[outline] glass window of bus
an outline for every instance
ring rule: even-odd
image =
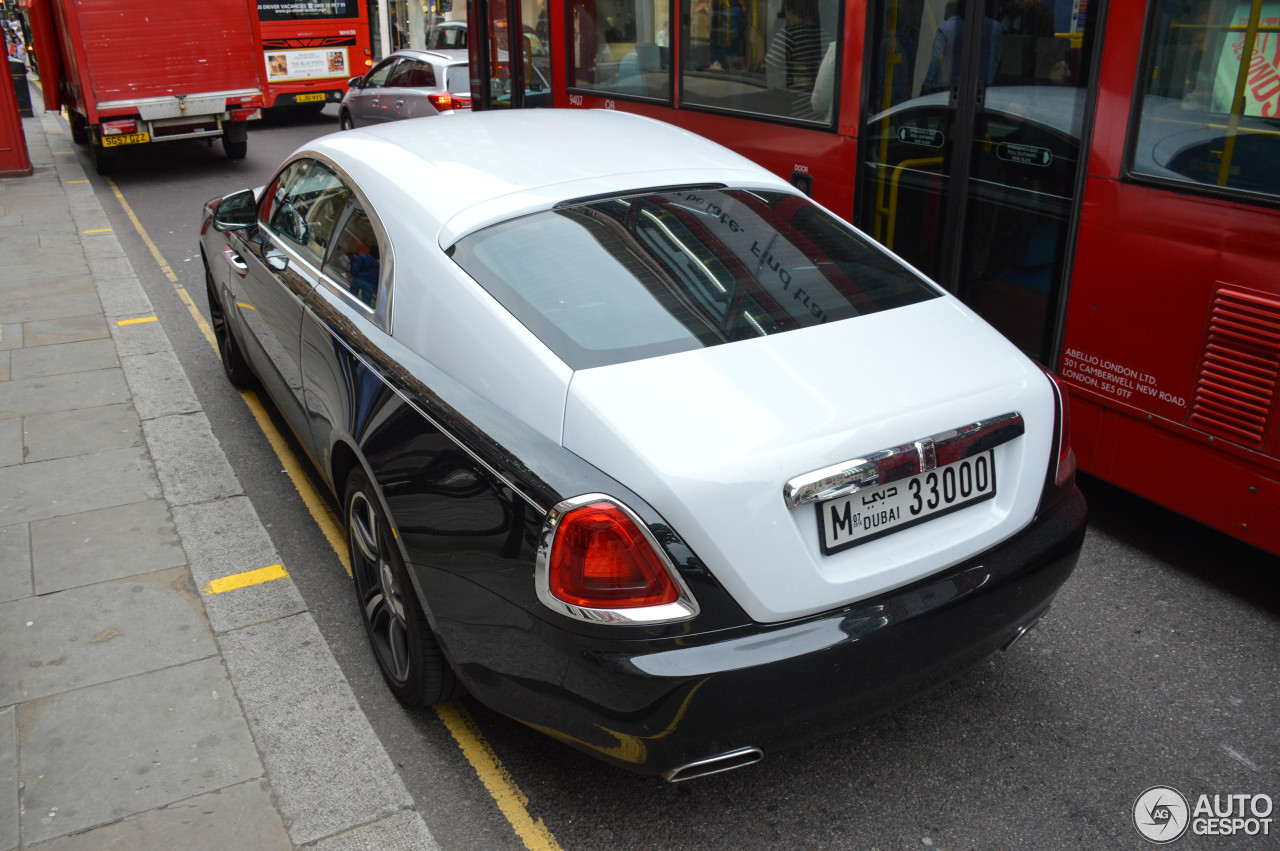
[[[359,0],[258,0],[259,21],[277,21],[352,18],[359,17]]]
[[[682,36],[681,103],[685,105],[746,112],[764,116],[830,125],[834,118],[834,99],[839,61],[840,3],[836,0],[692,0],[689,22]]]
[[[1153,31],[1145,67],[1139,77],[1148,81],[1141,95],[1139,125],[1130,159],[1133,173],[1189,182],[1225,191],[1280,196],[1280,44],[1280,0],[1155,0],[1151,9]]]
[[[671,101],[671,25],[673,10],[669,0],[570,0],[567,4],[571,46],[569,53],[569,88],[574,89]]]

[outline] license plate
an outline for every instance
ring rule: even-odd
[[[295,101],[299,103],[306,102],[324,101],[326,98],[326,94],[322,93],[313,93],[309,94],[301,94],[296,96]]]
[[[821,503],[817,506],[822,552],[828,555],[940,516],[993,497],[996,491],[996,475],[993,449],[985,452],[891,484],[862,490],[852,495]]]
[[[140,133],[105,135],[101,136],[101,142],[103,147],[108,147],[132,144],[150,143],[150,135],[146,132],[138,132]]]

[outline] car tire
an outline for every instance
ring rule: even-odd
[[[206,264],[206,286],[212,327],[225,374],[232,385],[239,388],[246,387],[253,383],[253,372],[244,358],[227,321],[224,310],[211,274]]]
[[[392,535],[390,526],[370,481],[363,470],[357,469],[348,478],[343,505],[354,585],[363,621],[384,678],[393,694],[402,704],[414,708],[421,708],[453,698],[459,692],[459,684],[441,649],[426,617]]]
[[[346,110],[342,110],[340,114],[340,130],[349,130],[355,128],[350,115]]]

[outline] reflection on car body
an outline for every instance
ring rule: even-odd
[[[421,707],[466,689],[487,705],[614,765],[678,780],[750,764],[768,747],[879,713],[1012,642],[1042,615],[1079,556],[1086,511],[1075,482],[1065,403],[1052,379],[952,298],[776,177],[718,146],[668,125],[620,113],[522,111],[399,124],[323,138],[296,152],[261,193],[239,192],[207,204],[201,238],[214,326],[229,379],[262,382],[342,505],[359,605],[385,680],[400,700]],[[376,279],[356,271],[361,255],[377,256]],[[597,143],[565,159],[562,151],[584,137]]]

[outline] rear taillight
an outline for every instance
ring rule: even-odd
[[[1042,510],[1054,504],[1061,498],[1069,494],[1074,486],[1076,471],[1076,459],[1070,443],[1071,422],[1069,398],[1054,375],[1047,370],[1043,370],[1053,389],[1055,400],[1055,415],[1052,446],[1054,451],[1046,480],[1046,488],[1041,504]]]
[[[103,121],[101,124],[101,134],[106,135],[131,134],[137,132],[137,124],[136,120],[128,119],[130,120],[119,120]]]
[[[460,109],[467,109],[471,108],[471,101],[467,98],[463,98],[447,93],[427,94],[428,99],[438,111],[442,111]]]
[[[697,610],[692,598],[644,522],[623,505],[608,497],[597,494],[565,501],[552,510],[544,526],[537,564],[538,595],[544,604],[564,614],[589,622],[652,623],[679,620],[695,615]]]

